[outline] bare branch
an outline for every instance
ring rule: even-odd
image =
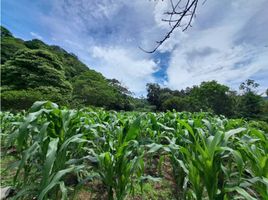
[[[184,0],[179,0],[175,5],[173,1],[174,0],[170,0],[171,8],[171,10],[164,13],[164,14],[169,16],[169,19],[162,19],[162,21],[167,22],[168,22],[171,28],[166,34],[163,38],[162,40],[156,42],[156,45],[154,49],[150,51],[144,50],[143,48],[139,47],[141,50],[147,53],[154,53],[171,35],[174,31],[178,27],[182,28],[182,31],[186,31],[190,26],[191,28],[191,24],[195,15],[199,0],[188,0],[182,1]],[[182,24],[183,20],[187,17],[190,17],[186,24]],[[203,4],[204,2],[205,4],[206,0],[204,0]],[[175,20],[174,16],[176,16]]]

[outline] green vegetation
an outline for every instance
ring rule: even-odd
[[[147,83],[147,99],[137,98],[131,97],[131,92],[126,88],[116,79],[106,79],[102,74],[90,69],[84,64],[74,55],[57,46],[52,45],[48,45],[41,41],[36,39],[29,41],[25,41],[16,38],[5,28],[1,26],[1,70],[2,74],[1,79],[1,93],[2,109],[9,111],[18,111],[29,108],[35,101],[48,100],[72,108],[82,108],[87,106],[94,107],[101,107],[108,110],[164,111],[170,110],[196,112],[205,111],[234,118],[239,118],[256,119],[268,122],[268,101],[256,93],[256,90],[259,85],[253,80],[247,80],[241,84],[239,92],[233,91],[227,86],[220,84],[215,81],[204,82],[199,86],[195,86],[178,91],[167,88],[161,88],[158,84],[152,83]]]
[[[134,109],[135,103],[133,98],[126,94],[127,89],[122,86],[116,79],[109,80],[96,71],[89,69],[86,65],[79,61],[75,55],[67,52],[63,49],[57,46],[50,46],[37,39],[29,41],[25,41],[15,38],[6,28],[1,27],[1,96],[3,110],[13,110],[17,111],[30,108],[33,103],[38,100],[50,100],[65,106],[78,107],[91,106],[104,107],[108,109],[122,110],[129,110]]]
[[[268,199],[268,100],[257,94],[258,84],[253,80],[247,80],[241,84],[239,92],[233,91],[228,87],[215,81],[205,82],[198,86],[179,91],[161,87],[157,84],[148,83],[147,88],[147,99],[131,97],[131,92],[115,79],[107,79],[101,74],[88,68],[74,55],[57,46],[50,46],[39,40],[24,41],[16,38],[5,28],[1,26],[1,42],[2,46],[1,57],[1,106],[4,111],[0,111],[1,125],[1,185],[14,187],[15,193],[12,199],[36,199],[40,200],[59,199],[115,199],[120,200],[129,199],[177,199],[198,200],[205,199],[214,200],[245,199],[249,200]]]
[[[57,58],[50,53],[46,51],[42,50],[32,50],[25,49],[21,50],[18,50],[13,58],[5,62],[2,66],[2,86],[1,90],[2,94],[2,104],[5,109],[22,109],[31,106],[34,101],[48,98],[61,103],[65,104],[70,100],[72,91],[72,87],[70,83],[65,80],[64,72],[62,71],[62,67],[60,63]]]
[[[147,84],[147,89],[148,93],[147,97],[150,104],[154,105],[156,111],[163,111],[170,110],[196,112],[201,111],[199,110],[210,112],[219,115],[224,115],[228,117],[237,118],[243,117],[249,119],[255,119],[262,120],[268,122],[268,114],[267,110],[268,106],[268,101],[259,95],[257,94],[256,90],[259,85],[253,80],[248,79],[240,85],[240,92],[232,91],[229,87],[220,84],[215,81],[204,82],[199,86],[195,86],[180,91],[176,90],[172,90],[168,88],[162,88],[157,84]]]
[[[98,199],[151,199],[155,197],[173,199],[207,199],[211,200],[220,199],[224,200],[233,199],[268,199],[268,126],[266,122],[248,121],[240,119],[228,119],[222,116],[217,116],[204,112],[195,113],[183,112],[150,113],[132,112],[120,112],[88,109],[72,110],[60,107],[56,104],[45,101],[35,103],[28,112],[14,114],[7,112],[1,112],[1,118],[2,130],[1,134],[2,150],[3,154],[1,159],[9,161],[8,169],[2,175],[4,180],[11,178],[4,175],[14,173],[12,184],[16,192],[14,199],[75,199],[80,190],[84,193],[84,197],[91,195],[94,185],[98,184]],[[10,184],[10,180],[6,180],[4,184]],[[162,190],[162,196],[157,192]]]

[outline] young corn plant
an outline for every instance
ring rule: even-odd
[[[113,135],[107,138],[106,144],[107,143],[109,147],[105,152],[98,153],[91,151],[92,156],[94,157],[97,162],[96,171],[99,175],[104,185],[106,186],[109,200],[115,199],[119,200],[123,200],[134,188],[134,184],[138,183],[143,174],[144,167],[143,160],[143,151],[140,147],[139,143],[136,139],[139,137],[140,129],[139,127],[141,118],[137,118],[132,124],[128,125],[128,122],[125,122],[124,127],[113,130],[113,133],[107,133]]]
[[[249,188],[255,188],[255,190],[251,190],[251,193],[258,197],[258,196],[262,199],[268,199],[268,135],[262,131],[254,129],[249,130],[249,134],[243,137],[239,145],[239,147],[244,159],[247,163],[248,166],[246,170],[247,176],[248,176],[246,180],[247,182],[243,184]],[[256,191],[258,194],[257,196],[254,191]]]
[[[64,183],[64,176],[71,172],[75,173],[83,168],[83,165],[73,165],[75,156],[75,152],[79,151],[78,147],[80,143],[88,142],[82,138],[83,134],[79,134],[75,121],[77,115],[72,111],[60,110],[57,105],[49,102],[37,102],[32,107],[29,113],[16,131],[10,137],[11,142],[15,144],[22,158],[18,161],[17,171],[14,180],[14,185],[20,190],[14,198],[15,199],[20,198],[25,195],[35,197],[40,200],[47,199],[55,199],[59,198],[59,193],[56,189],[56,186],[60,188],[62,199],[67,199],[67,190]],[[77,129],[77,132],[72,132]]]
[[[245,129],[232,130],[226,133],[220,129],[218,129],[212,124],[206,120],[203,121],[204,125],[201,124],[199,120],[188,121],[180,120],[179,121],[182,126],[180,130],[183,138],[177,142],[180,147],[179,154],[178,152],[175,158],[179,159],[172,168],[178,169],[182,169],[185,177],[186,175],[190,184],[190,188],[186,188],[188,197],[196,199],[203,199],[206,195],[210,200],[215,199],[222,199],[227,198],[225,187],[228,181],[223,170],[226,160],[231,160],[233,167],[237,165],[237,169],[241,169],[241,164],[242,158],[239,152],[236,151],[229,147],[229,140],[231,136],[245,130]]]
[[[149,166],[155,173],[156,167],[159,172],[167,167],[172,167],[173,176],[176,187],[176,199],[198,199],[220,200],[243,199],[267,199],[268,183],[268,137],[265,124],[256,122],[248,122],[242,119],[228,119],[222,116],[214,116],[208,113],[169,112],[165,113],[147,113],[140,117],[141,113],[135,112],[118,112],[84,108],[78,111],[65,109],[60,109],[57,105],[50,102],[36,102],[28,113],[20,113],[15,115],[10,113],[0,113],[2,130],[1,137],[4,147],[11,147],[16,149],[15,157],[18,161],[11,165],[17,172],[14,177],[14,183],[18,192],[14,199],[25,197],[25,199],[68,199],[68,185],[67,176],[81,174],[85,180],[79,182],[80,186],[87,180],[98,177],[107,188],[107,198],[122,200],[131,194],[135,194],[135,185],[140,184],[141,188],[146,179],[159,180],[149,176],[144,176]],[[166,162],[164,167],[160,166]]]
[[[1,147],[9,148],[9,146],[7,144],[7,139],[8,139],[10,134],[17,128],[18,128],[19,122],[23,121],[24,115],[24,113],[20,113],[14,114],[10,112],[1,112],[0,110],[0,118],[1,126],[0,131],[1,143]],[[6,148],[5,150],[7,150]]]

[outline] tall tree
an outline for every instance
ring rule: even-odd
[[[259,84],[255,82],[255,81],[251,79],[247,79],[246,81],[241,83],[239,89],[244,93],[250,93],[248,92],[256,93],[256,90],[259,86]]]
[[[227,116],[231,116],[232,107],[231,100],[228,95],[229,89],[227,86],[223,85],[220,84],[215,81],[210,81],[208,82],[202,82],[198,90],[198,94],[196,94],[200,96],[197,97],[203,105],[212,110],[217,114],[223,114]]]
[[[156,109],[159,110],[161,106],[160,92],[161,90],[160,85],[155,83],[148,83],[147,86],[147,99],[150,104],[156,106]]]
[[[239,85],[241,86],[238,88],[241,90],[243,94],[241,97],[240,105],[241,115],[248,118],[258,118],[261,113],[261,109],[263,100],[261,96],[257,94],[257,88],[260,85],[253,80],[249,79]]]

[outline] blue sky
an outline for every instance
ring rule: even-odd
[[[40,39],[49,44],[58,45],[75,54],[91,68],[102,73],[107,78],[116,78],[138,96],[146,93],[146,83],[155,82],[173,89],[182,89],[186,87],[199,84],[203,81],[215,80],[229,86],[233,89],[238,89],[239,84],[250,77],[260,83],[259,93],[263,92],[268,86],[268,16],[265,11],[268,6],[268,0],[207,0],[205,4],[198,7],[197,15],[193,23],[193,27],[184,32],[177,30],[167,42],[154,54],[147,54],[141,51],[138,46],[148,49],[154,48],[154,42],[160,39],[169,29],[169,25],[161,21],[163,14],[169,7],[169,0],[160,1],[144,0],[127,1],[122,0],[17,0],[2,0],[1,17],[1,23],[11,31],[15,36],[28,40],[34,38]]]

